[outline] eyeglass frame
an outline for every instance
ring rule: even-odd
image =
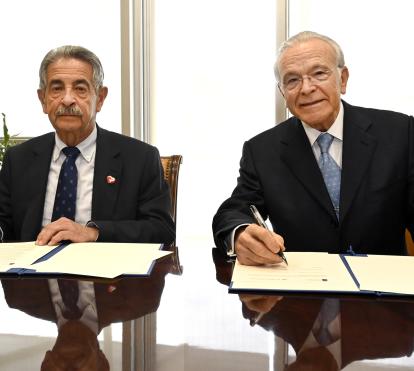
[[[305,78],[307,78],[309,83],[313,86],[318,86],[322,84],[329,79],[334,71],[334,69],[320,67],[316,68],[314,73],[320,72],[320,71],[324,69],[324,72],[327,73],[327,77],[321,80],[319,80],[313,76],[309,75],[311,74],[298,75],[298,80],[297,85],[290,89],[286,88],[285,84],[280,82],[277,83],[279,89],[282,93],[283,95],[286,91],[291,92],[292,92],[299,88],[303,86],[303,82]],[[339,73],[345,67],[343,66],[337,66],[336,69],[337,69]]]

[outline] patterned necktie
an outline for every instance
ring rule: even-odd
[[[55,221],[61,217],[66,217],[75,221],[77,187],[78,175],[75,163],[76,159],[80,152],[77,147],[66,147],[61,150],[65,154],[66,158],[62,165],[59,177],[51,221]]]
[[[51,222],[53,222],[61,217],[66,217],[75,221],[77,187],[78,175],[75,161],[80,152],[78,148],[74,147],[65,147],[62,150],[66,157],[63,163],[60,171]],[[79,319],[82,314],[77,306],[77,302],[79,297],[79,292],[78,283],[76,280],[62,279],[58,279],[58,284],[62,299],[65,307],[62,311],[63,316],[67,319]]]
[[[335,342],[340,336],[340,334],[335,334],[330,331],[329,326],[332,322],[336,319],[340,312],[340,304],[339,299],[333,299],[329,298],[324,300],[312,331],[316,340],[317,340],[319,344],[323,346],[327,346]]]
[[[63,279],[58,279],[58,284],[63,303],[64,303],[65,307],[62,311],[63,316],[67,319],[71,319],[74,320],[79,319],[82,315],[82,313],[78,307],[77,304],[79,297],[79,289],[77,280]]]
[[[329,148],[333,141],[333,136],[327,133],[321,133],[317,139],[317,142],[319,146],[321,151],[321,155],[319,159],[319,166],[324,179],[325,184],[334,207],[337,218],[339,219],[339,206],[340,194],[341,172],[340,168],[328,152]]]

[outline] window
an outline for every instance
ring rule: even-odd
[[[273,73],[276,43],[276,5],[274,1],[259,2],[251,0],[207,0],[203,1],[183,0],[158,0],[155,4],[152,75],[151,114],[151,141],[166,155],[176,153],[183,155],[179,186],[177,242],[181,248],[183,242],[193,240],[208,246],[213,247],[211,227],[212,218],[220,204],[228,197],[235,186],[242,146],[245,140],[273,126],[275,121],[275,79]]]
[[[36,92],[39,83],[38,70],[43,57],[52,48],[67,44],[81,45],[96,53],[101,60],[105,73],[105,83],[109,88],[109,94],[101,112],[97,116],[98,123],[103,127],[121,133],[120,64],[120,11],[118,2],[106,0],[74,0],[69,3],[61,0],[40,0],[36,2],[28,0],[0,3],[2,45],[0,79],[0,111],[6,114],[10,133],[26,137],[36,136],[52,130],[49,120],[42,110]]]
[[[310,30],[325,34],[339,43],[344,51],[346,64],[350,71],[350,78],[348,82],[347,93],[342,97],[348,102],[355,105],[399,111],[408,114],[414,114],[414,92],[411,88],[414,78],[411,72],[414,49],[412,45],[412,32],[411,25],[414,3],[403,0],[396,0],[392,2],[385,0],[370,0],[366,1],[350,0],[345,2],[338,0],[331,1],[319,0],[289,0],[289,35],[291,36],[301,31]]]

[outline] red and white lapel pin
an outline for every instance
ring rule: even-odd
[[[114,184],[116,182],[116,178],[110,175],[109,174],[106,178],[107,185],[108,184]]]

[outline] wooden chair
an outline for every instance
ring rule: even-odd
[[[156,330],[156,313],[149,313],[141,317],[130,321],[123,322],[122,327],[122,371],[132,371],[132,364],[136,366],[133,370],[152,370],[155,366]],[[164,173],[164,177],[170,188],[171,200],[171,211],[174,222],[176,223],[177,209],[178,178],[180,166],[182,162],[182,155],[172,155],[170,156],[161,156],[161,161]],[[179,262],[178,253],[174,241],[168,249],[176,251],[173,254],[174,262],[171,273],[179,275],[182,273],[182,268]]]
[[[177,206],[178,177],[179,173],[180,166],[182,162],[182,155],[172,155],[170,156],[161,156],[161,161],[164,171],[164,177],[168,184],[169,184],[171,196],[171,200],[172,206],[171,204],[172,215],[174,222],[176,222]]]
[[[407,254],[411,256],[414,256],[414,243],[410,233],[407,229],[405,232],[405,238],[407,250]]]

